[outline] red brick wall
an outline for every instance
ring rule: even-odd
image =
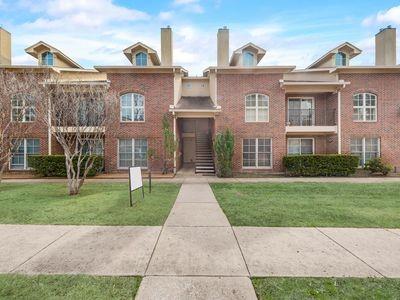
[[[216,117],[215,124],[215,128],[217,132],[229,128],[233,131],[235,138],[234,172],[242,172],[242,140],[245,138],[272,138],[272,145],[273,167],[270,171],[277,172],[282,171],[282,159],[286,152],[285,119],[285,95],[284,90],[280,88],[278,80],[282,78],[282,74],[242,74],[238,75],[222,74],[218,74],[217,79],[217,95],[218,103],[222,108],[222,112]],[[269,122],[263,123],[245,123],[245,96],[252,93],[259,93],[268,95],[270,98],[270,103]],[[245,169],[246,172],[251,172],[252,170]]]
[[[173,86],[173,74],[139,74],[111,73],[107,75],[111,83],[111,89],[120,95],[130,92],[141,93],[145,98],[145,122],[140,122],[120,123],[119,102],[118,100],[118,111],[115,122],[112,129],[106,132],[105,145],[104,143],[105,153],[105,168],[107,172],[118,171],[118,138],[147,138],[148,142],[148,148],[155,149],[157,158],[153,165],[153,171],[160,171],[162,166],[163,147],[162,144],[162,123],[163,115],[169,111],[169,107],[173,102],[174,93]],[[172,116],[169,116],[171,120],[171,129],[173,129]]]
[[[352,83],[342,90],[342,152],[346,153],[350,152],[350,139],[353,137],[380,137],[381,141],[381,155],[384,160],[397,167],[398,172],[400,169],[400,74],[341,74],[339,78]],[[354,93],[369,92],[377,95],[377,122],[355,122],[352,120],[353,108],[353,103],[352,98]]]

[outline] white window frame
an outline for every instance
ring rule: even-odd
[[[55,64],[55,56],[53,52],[49,51],[46,51],[41,53],[41,65],[44,66],[54,66]],[[52,58],[52,64],[48,64],[48,59],[44,60],[43,59],[43,55],[45,54],[47,53],[51,54]],[[46,64],[44,63],[46,60]]]
[[[351,138],[350,143],[350,152],[351,154],[355,153],[351,151],[351,140],[356,139],[361,139],[362,141],[362,153],[361,151],[362,157],[362,161],[358,162],[360,163],[358,167],[358,168],[362,168],[365,166],[366,160],[366,140],[369,139],[377,139],[378,143],[378,156],[376,157],[381,157],[381,138],[379,137],[368,138],[364,137],[354,137],[356,138]]]
[[[336,53],[334,57],[334,61],[335,61],[334,65],[337,67],[343,67],[348,65],[348,55],[345,53],[341,51],[340,51]],[[342,64],[343,62],[343,58],[344,60],[344,64],[343,64],[338,65],[337,62],[337,56],[340,56],[338,55],[344,55],[344,59],[343,56],[341,56]]]
[[[378,96],[375,94],[367,92],[363,93],[357,93],[353,94],[353,99],[352,97],[353,104],[352,106],[353,110],[352,114],[353,122],[366,122],[370,123],[377,122],[378,112]],[[366,96],[367,94],[375,96],[375,106],[366,106]],[[366,117],[367,114],[366,113],[367,108],[372,109],[370,108],[374,108],[375,110],[375,118],[372,120],[367,120]],[[354,117],[354,109],[362,109],[362,120],[355,120]],[[354,97],[358,95],[362,95],[362,106],[354,106]]]
[[[316,111],[315,104],[315,98],[313,97],[288,97],[287,100],[287,115],[289,120],[289,115],[290,109],[289,104],[290,100],[300,100],[300,111],[301,109],[301,102],[304,100],[311,100],[312,102],[312,108],[311,108],[313,112],[312,119],[312,125],[309,126],[315,126],[315,115]],[[292,126],[296,126],[298,125],[290,125]],[[300,125],[299,126],[303,126],[301,125]],[[304,126],[306,126],[305,124]]]
[[[245,67],[251,68],[252,67],[256,66],[256,54],[253,52],[246,50],[242,52],[242,66]],[[252,58],[252,62],[251,65],[246,65],[245,62],[245,55],[248,55],[246,54],[251,54]]]
[[[26,96],[22,95],[22,99],[22,106],[14,106],[13,103],[14,97],[16,97],[21,96],[21,95],[15,95],[15,96],[11,98],[11,118],[12,122],[32,123],[36,121],[36,106],[33,99],[33,105],[27,106],[26,103]],[[15,120],[13,112],[15,110],[22,110],[22,120]],[[31,111],[29,110],[33,109],[33,120],[27,120],[27,111]]]
[[[314,155],[315,153],[315,138],[301,137],[303,138],[288,138],[287,141],[287,154],[290,155]],[[301,151],[301,140],[308,140],[312,140],[312,154],[302,154]],[[300,140],[300,153],[298,154],[290,154],[289,151],[289,141],[292,140]]]
[[[270,99],[269,95],[258,93],[253,93],[245,96],[245,123],[268,123],[270,119],[269,114],[270,116]],[[247,97],[252,96],[252,95],[256,95],[256,106],[252,107],[248,107],[247,104]],[[259,118],[258,111],[259,113],[259,108],[266,109],[267,111],[267,117],[265,121],[263,120],[260,121]],[[256,120],[248,120],[247,117],[247,111],[248,109],[253,110],[255,110]],[[259,96],[263,96],[267,98],[267,106],[263,106],[259,107],[258,102],[258,98]]]
[[[242,141],[242,158],[241,156],[242,162],[242,169],[254,169],[265,170],[272,169],[273,167],[273,143],[272,138],[264,137],[266,138],[243,138]],[[269,166],[258,166],[258,143],[259,139],[270,140],[270,145],[271,149],[270,154],[270,159],[271,165]],[[256,166],[244,166],[244,160],[243,156],[244,150],[244,140],[246,139],[254,139],[256,142],[255,148],[256,150],[256,156],[255,160],[256,162]]]
[[[135,55],[135,65],[141,67],[148,66],[148,53],[147,53],[143,51],[139,51],[141,52],[137,52]],[[145,56],[145,65],[141,64],[138,65],[137,62],[138,62],[138,58],[137,58],[139,54],[144,54]],[[140,60],[142,60],[141,58]]]
[[[130,92],[120,95],[120,122],[123,123],[141,123],[145,122],[146,118],[146,111],[145,107],[146,99],[144,95],[139,93],[135,93],[133,92],[131,93]],[[122,102],[122,97],[126,95],[131,95],[131,101],[132,105],[130,107],[131,111],[132,119],[131,121],[125,120],[122,119],[122,107],[123,109]],[[134,102],[134,96],[135,94],[143,97],[143,106],[138,106],[136,107],[143,108],[143,120],[139,120],[135,121],[134,118],[134,111],[135,107]],[[128,106],[124,106],[124,108],[128,108]]]
[[[9,162],[9,170],[14,171],[25,171],[30,170],[32,169],[27,167],[28,163],[27,158],[28,157],[27,150],[27,140],[39,140],[39,154],[37,155],[40,155],[40,139],[38,138],[23,138],[21,142],[21,147],[23,144],[24,150],[24,165],[23,169],[19,169],[15,168],[12,167],[12,155]]]
[[[126,170],[130,167],[121,167],[120,164],[120,140],[131,140],[132,144],[132,162],[136,161],[135,160],[135,138],[118,138],[117,147],[117,169],[124,170]],[[147,170],[148,168],[148,157],[147,155],[147,160],[146,167],[141,167],[142,170]],[[143,139],[147,140],[147,150],[149,149],[148,144],[148,139],[146,138],[136,138],[139,139]]]

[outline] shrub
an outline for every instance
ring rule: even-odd
[[[364,169],[370,172],[371,174],[376,173],[381,173],[386,176],[392,169],[392,168],[390,165],[383,163],[381,158],[375,158],[370,160],[365,164]]]
[[[289,176],[348,176],[355,173],[358,167],[359,158],[357,156],[347,155],[307,155],[303,156],[288,156],[284,157],[283,162],[285,168]]]
[[[232,164],[234,149],[234,137],[231,131],[228,128],[225,132],[217,134],[214,141],[214,149],[216,157],[216,169],[218,177],[232,177]]]
[[[61,155],[36,155],[28,157],[29,166],[39,175],[45,177],[67,177],[65,162],[65,156]],[[94,176],[99,173],[103,170],[103,156],[96,156],[94,163],[93,168],[89,171],[88,176]],[[83,161],[82,166],[85,166],[85,161]],[[81,175],[83,175],[83,170],[81,170]]]

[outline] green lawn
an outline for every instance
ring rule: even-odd
[[[78,196],[68,196],[65,184],[16,184],[0,183],[0,224],[49,224],[104,225],[163,225],[177,196],[180,185],[176,184],[166,184],[154,183],[151,195],[145,188],[145,199],[141,200],[141,191],[136,191],[132,194],[138,202],[136,206],[129,208],[129,189],[127,183],[100,184],[96,183],[86,183]]]
[[[312,183],[258,183],[246,184],[234,183],[230,184],[222,183],[212,184],[212,188],[217,199],[232,225],[237,226],[304,227],[318,226],[323,227],[377,227],[400,228],[400,184],[396,183],[374,184]]]
[[[399,299],[400,295],[400,279],[384,279],[362,278],[254,278],[252,281],[259,299],[263,300],[270,299],[347,299]]]
[[[94,276],[72,275],[43,275],[35,276],[13,275],[0,275],[0,299],[55,299],[134,299],[141,280],[139,277],[106,277]]]

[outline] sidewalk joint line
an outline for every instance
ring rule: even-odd
[[[387,276],[386,276],[373,267],[365,261],[359,257],[354,253],[353,252],[346,248],[334,239],[332,238],[317,227],[314,227],[315,229],[339,246],[348,252],[353,256],[362,262],[370,268],[379,274],[384,278],[387,278]]]
[[[400,234],[391,230],[388,228],[384,228],[384,230],[395,235],[400,238]]]
[[[47,249],[49,247],[53,244],[59,240],[67,234],[71,232],[72,230],[76,229],[76,226],[73,227],[62,234],[57,238],[39,250],[34,254],[21,263],[17,266],[10,270],[9,273],[13,273],[18,269],[29,261],[40,253]]]
[[[247,262],[245,258],[241,247],[239,243],[235,232],[233,226],[230,226],[230,227],[232,231],[237,244],[243,260],[246,267],[247,272],[248,272],[250,278],[251,274],[249,268],[247,264]]]

